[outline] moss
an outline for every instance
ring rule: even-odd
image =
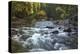
[[[27,49],[23,47],[22,46],[21,44],[17,42],[12,40],[11,43],[11,51],[12,53],[23,52],[28,52],[28,49]]]

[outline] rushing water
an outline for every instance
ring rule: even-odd
[[[13,28],[11,28],[17,31],[19,32],[17,34],[12,36],[12,39],[20,43],[22,43],[22,46],[26,48],[28,47],[31,48],[29,51],[42,51],[57,50],[62,50],[71,49],[70,45],[71,47],[72,43],[73,40],[71,39],[73,39],[71,35],[70,37],[70,34],[74,34],[76,32],[69,32],[71,33],[67,32],[64,32],[64,26],[60,25],[62,26],[57,26],[54,24],[50,22],[46,21],[47,22],[42,22],[44,23],[40,22],[36,23],[35,26],[36,27],[29,27],[15,28],[17,29]]]

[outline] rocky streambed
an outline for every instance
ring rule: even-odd
[[[34,27],[25,27],[15,28],[11,28],[11,32],[12,36],[11,34],[11,39],[21,44],[21,46],[25,48],[26,49],[30,49],[27,51],[34,52],[39,51],[43,51],[58,50],[62,50],[73,49],[77,49],[78,42],[77,41],[78,38],[77,31],[76,29],[72,28],[74,26],[70,27],[66,27],[63,25],[54,24],[53,22],[49,21],[45,21],[41,22],[37,22]]]

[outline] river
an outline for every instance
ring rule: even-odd
[[[73,49],[72,45],[73,46],[76,44],[72,42],[76,39],[74,38],[78,36],[74,35],[77,33],[74,31],[69,31],[64,28],[64,25],[57,25],[50,21],[47,21],[43,22],[37,22],[34,27],[26,27],[14,28],[10,28],[13,30],[18,31],[16,35],[12,35],[11,39],[12,37],[12,41],[13,40],[18,42],[21,43],[24,48],[28,48],[26,47],[31,48],[29,50],[30,52],[43,51],[59,50],[62,50]]]

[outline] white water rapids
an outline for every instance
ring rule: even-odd
[[[62,28],[58,27],[50,28],[46,28],[42,27],[44,28],[40,27],[41,28],[33,27],[29,27],[15,28],[11,28],[17,31],[19,32],[17,34],[12,36],[12,38],[13,40],[18,42],[23,44],[21,45],[26,48],[28,47],[31,48],[29,51],[43,51],[56,50],[63,50],[70,49],[71,41],[72,41],[70,37],[68,32],[64,32],[63,29],[64,31],[64,26],[60,27]]]

